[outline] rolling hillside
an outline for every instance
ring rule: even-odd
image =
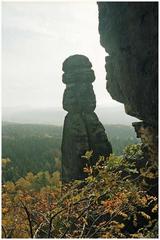
[[[47,171],[52,172],[56,170],[58,164],[60,171],[61,149],[62,131],[62,127],[52,125],[36,124],[19,124],[3,122],[2,127],[2,157],[11,159],[10,167],[6,176],[7,180],[12,180],[25,175],[27,172],[31,171],[34,173],[41,171]],[[125,146],[133,143],[137,143],[137,141],[134,130],[131,126],[117,125],[104,125],[106,132],[111,143],[113,148],[113,153],[116,154],[121,155]]]

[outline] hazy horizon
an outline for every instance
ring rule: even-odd
[[[13,109],[19,111],[19,115],[26,111],[50,109],[54,111],[55,109],[62,110],[62,102],[65,86],[62,82],[62,62],[69,56],[75,54],[84,54],[89,58],[93,66],[95,73],[96,79],[93,83],[93,87],[95,92],[97,104],[97,109],[102,107],[107,108],[120,109],[120,115],[131,122],[136,119],[126,115],[123,104],[113,100],[106,89],[106,84],[105,57],[107,54],[104,49],[100,44],[100,39],[98,29],[98,7],[96,2],[15,2],[3,2],[2,5],[2,117],[6,114],[12,115]],[[113,115],[112,119],[119,117],[117,112],[117,116]]]
[[[106,104],[106,106],[116,106],[120,104],[112,99],[106,89],[106,84],[105,59],[106,53],[100,44],[98,29],[98,8],[96,2],[46,2],[3,2],[2,5],[2,107],[11,107],[24,105],[32,107],[60,107],[65,86],[62,82],[62,64],[65,59],[71,55],[76,54],[85,54],[91,61],[96,75],[96,79],[93,85],[97,100],[97,104]]]
[[[44,124],[51,124],[61,126],[63,125],[65,116],[67,115],[67,111],[63,110],[63,108],[56,108],[52,107],[44,108],[27,108],[23,107],[5,108],[3,109],[2,114],[2,121],[17,123]],[[131,125],[133,121],[134,122],[138,121],[139,120],[126,114],[124,114],[124,107],[122,103],[120,106],[110,106],[106,107],[105,105],[98,106],[95,110],[95,112],[102,123],[103,124],[112,124]]]

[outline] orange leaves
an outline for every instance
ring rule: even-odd
[[[7,186],[3,186],[3,224],[7,232],[14,227],[14,232],[11,238],[16,238],[29,237],[29,226],[24,209],[24,205],[28,209],[33,228],[33,232],[37,238],[48,238],[48,234],[51,238],[62,238],[62,236],[69,238],[124,238],[140,236],[148,236],[143,229],[152,229],[156,221],[157,207],[157,198],[149,195],[142,189],[141,185],[131,179],[124,180],[119,170],[126,167],[129,168],[129,162],[126,166],[122,157],[116,157],[112,155],[108,160],[100,156],[100,162],[97,162],[96,166],[90,167],[90,158],[93,152],[89,152],[83,157],[86,164],[84,171],[87,175],[86,179],[74,181],[64,185],[61,192],[61,183],[59,180],[59,173],[51,174],[41,172],[35,175],[28,173],[27,176],[13,184],[9,183]],[[139,218],[146,220],[139,227]],[[128,221],[132,229],[126,229]],[[49,226],[51,231],[48,233]],[[145,225],[145,222],[151,225]],[[150,212],[146,211],[150,208]]]
[[[83,169],[83,172],[89,174],[87,175],[91,175],[93,172],[93,167],[92,169],[91,165],[87,164],[86,165]],[[90,160],[93,154],[93,150],[89,151],[86,151],[85,155],[82,156],[82,158],[88,161]]]
[[[141,197],[138,198],[137,196],[136,200],[138,205],[145,207],[149,206],[151,203],[156,203],[157,201],[157,197],[148,195],[149,194],[145,194],[145,195],[140,198]]]
[[[123,216],[121,217],[127,218],[129,216],[127,214],[121,211],[117,213],[119,214],[117,215]]]
[[[151,218],[149,215],[142,211],[139,211],[141,212],[137,212],[142,215],[145,219],[150,220]]]
[[[145,196],[144,196],[140,199],[139,200],[141,205],[146,206],[146,205],[148,201],[146,194]]]
[[[9,182],[9,181],[4,184],[6,185],[3,185],[3,190],[7,191],[5,192],[10,192],[11,193],[15,191],[15,186],[13,182]]]
[[[24,237],[29,238],[30,236],[28,232],[29,227],[25,211],[25,207],[27,208],[31,215],[30,214],[31,221],[33,225],[33,229],[37,229],[38,226],[46,220],[50,213],[50,211],[52,211],[56,208],[57,202],[57,196],[59,196],[59,189],[56,194],[56,189],[53,191],[50,187],[37,192],[38,191],[29,190],[23,189],[25,190],[17,190],[14,184],[12,183],[7,183],[4,187],[2,198],[2,202],[3,202],[2,206],[3,220],[3,225],[7,232],[7,234],[9,234],[11,226],[15,229],[14,230],[11,237],[15,238],[19,237],[22,238]],[[18,230],[21,229],[21,231]]]
[[[152,213],[154,213],[158,211],[158,204],[156,204],[152,209]]]
[[[133,238],[139,239],[140,238],[144,238],[143,234],[141,233],[133,233],[135,234],[131,234],[129,235]]]
[[[87,166],[83,168],[84,173],[91,174],[93,173],[93,170],[91,166],[89,166],[85,165]]]
[[[108,213],[112,214],[113,213],[119,209],[121,209],[121,208],[124,204],[128,203],[128,196],[123,192],[118,192],[113,198],[102,202],[103,205]]]
[[[122,223],[120,223],[116,221],[112,221],[111,220],[110,225],[113,225],[111,226],[115,229],[113,230],[119,231],[125,227],[126,226]]]
[[[9,208],[8,210],[8,208],[3,208],[2,210],[2,214],[4,214],[8,213]]]
[[[107,232],[100,237],[102,238],[113,238],[113,234],[111,232]]]

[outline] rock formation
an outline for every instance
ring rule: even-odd
[[[124,103],[126,112],[130,115],[134,116],[152,125],[157,125],[158,90],[158,3],[154,2],[98,2],[99,12],[99,26],[100,40],[101,44],[109,55],[106,58],[107,84],[107,91],[111,94],[112,98],[122,103]]]
[[[65,182],[76,179],[83,179],[85,176],[83,169],[85,166],[85,160],[81,158],[87,150],[93,150],[93,155],[92,164],[96,164],[95,163],[99,154],[100,155],[109,156],[112,151],[111,146],[105,133],[105,129],[98,119],[97,115],[94,112],[96,105],[96,100],[95,95],[93,89],[92,83],[95,79],[94,71],[91,69],[92,65],[87,57],[80,55],[73,55],[66,59],[63,64],[63,81],[66,85],[63,98],[63,107],[68,113],[65,118],[64,124],[62,144],[62,181]]]
[[[101,44],[109,55],[106,57],[107,85],[107,89],[112,98],[124,104],[126,113],[144,121],[137,123],[133,124],[138,135],[142,140],[143,146],[145,146],[145,151],[150,165],[157,165],[158,153],[158,74],[158,2],[98,2],[99,16],[99,26],[100,40]]]
[[[153,195],[157,195],[158,191],[158,140],[157,129],[154,127],[150,125],[143,122],[136,122],[132,124],[134,127],[137,134],[137,138],[141,138],[142,144],[142,146],[141,147],[144,154],[144,157],[147,162],[145,169],[145,172],[143,182],[144,187],[148,193]]]

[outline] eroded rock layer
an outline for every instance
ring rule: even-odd
[[[158,2],[98,2],[99,16],[99,26],[100,40],[101,44],[105,49],[109,56],[106,55],[107,89],[112,98],[124,104],[126,113],[144,121],[141,122],[132,124],[134,125],[137,135],[142,141],[142,149],[145,154],[147,164],[146,169],[146,174],[151,177],[154,175],[154,182],[149,182],[149,186],[148,189],[153,188],[156,195],[158,193],[157,188],[158,135]]]
[[[158,3],[154,2],[98,2],[99,12],[99,26],[100,40],[101,44],[109,55],[106,59],[107,83],[107,91],[111,94],[112,98],[120,102],[124,103],[126,112],[130,115],[134,116],[152,125],[157,125],[157,119],[158,113],[157,109],[158,103]]]
[[[65,182],[76,179],[81,179],[85,177],[84,168],[86,163],[84,159],[82,159],[82,155],[84,155],[87,150],[93,150],[92,164],[95,164],[96,160],[98,160],[98,155],[109,156],[112,151],[112,148],[105,133],[105,130],[94,111],[96,107],[96,100],[95,95],[93,89],[92,83],[95,79],[94,71],[91,69],[92,65],[87,57],[80,55],[73,55],[66,59],[63,64],[63,70],[64,72],[62,81],[66,84],[66,88],[64,92],[63,101],[63,107],[68,113],[65,118],[64,124],[62,144],[62,181]]]
[[[157,195],[158,193],[158,132],[156,128],[150,125],[143,122],[136,122],[132,124],[134,127],[137,134],[137,138],[140,138],[142,142],[142,147],[141,145],[142,150],[144,153],[144,157],[147,161],[147,163],[143,171],[142,175],[144,176],[144,181],[143,179],[144,186],[146,189],[146,191],[153,195]]]

